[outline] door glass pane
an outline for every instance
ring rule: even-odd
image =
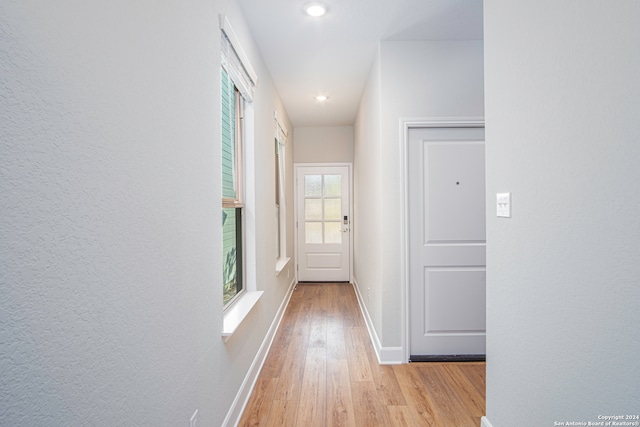
[[[305,242],[313,244],[319,243],[319,244],[323,243],[322,234],[322,222],[305,222]]]
[[[325,222],[325,243],[340,244],[342,241],[341,222]]]
[[[305,199],[305,221],[316,220],[322,220],[322,199]]]
[[[341,175],[324,175],[324,197],[341,197]]]
[[[305,175],[305,197],[322,197],[322,175]]]
[[[324,199],[324,219],[330,221],[341,221],[341,199]]]

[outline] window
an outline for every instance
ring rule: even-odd
[[[278,121],[276,113],[275,115],[275,205],[276,235],[276,273],[279,273],[288,261],[286,249],[286,205],[285,201],[286,191],[285,179],[286,175],[285,170],[285,144],[287,136],[287,131]]]
[[[234,299],[243,289],[243,270],[242,266],[243,254],[242,250],[243,234],[242,219],[243,215],[242,182],[242,97],[223,67],[221,71],[222,105],[222,216],[223,238],[223,303],[226,305]]]
[[[246,256],[244,249],[246,237],[244,215],[245,211],[244,188],[244,159],[243,152],[245,140],[244,106],[252,101],[254,88],[258,78],[249,63],[226,17],[221,16],[221,50],[222,56],[221,79],[222,177],[222,246],[223,303],[226,309],[246,291],[244,260]]]

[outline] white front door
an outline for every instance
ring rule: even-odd
[[[410,353],[414,361],[420,356],[485,355],[485,336],[486,242],[484,129],[480,127],[450,127],[446,128],[410,128],[408,148],[409,194],[409,233]]]
[[[350,187],[348,166],[296,166],[297,188],[297,255],[298,281],[313,282],[337,282],[350,280],[350,210],[349,191]]]

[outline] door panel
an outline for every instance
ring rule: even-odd
[[[342,254],[338,253],[306,253],[307,268],[342,269]]]
[[[485,313],[485,286],[486,274],[484,270],[470,269],[445,270],[441,269],[427,269],[425,276],[425,304],[427,312],[425,330],[429,333],[454,333],[462,331],[473,332],[484,332],[486,326]]]
[[[484,144],[474,141],[465,142],[428,143],[425,147],[423,160],[426,170],[425,206],[426,210],[425,221],[425,242],[432,242],[443,241],[449,242],[458,241],[484,241],[485,234],[484,168],[476,167],[484,164]]]
[[[297,185],[298,281],[350,281],[350,197],[349,168],[345,166],[297,166]]]
[[[412,356],[460,355],[485,354],[486,242],[484,144],[484,128],[422,128],[410,130],[408,152],[409,190],[410,352]]]

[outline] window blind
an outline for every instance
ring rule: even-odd
[[[254,87],[257,83],[257,77],[242,48],[229,22],[223,14],[221,17],[222,43],[221,49],[222,53],[222,65],[244,98],[249,101],[253,100]]]

